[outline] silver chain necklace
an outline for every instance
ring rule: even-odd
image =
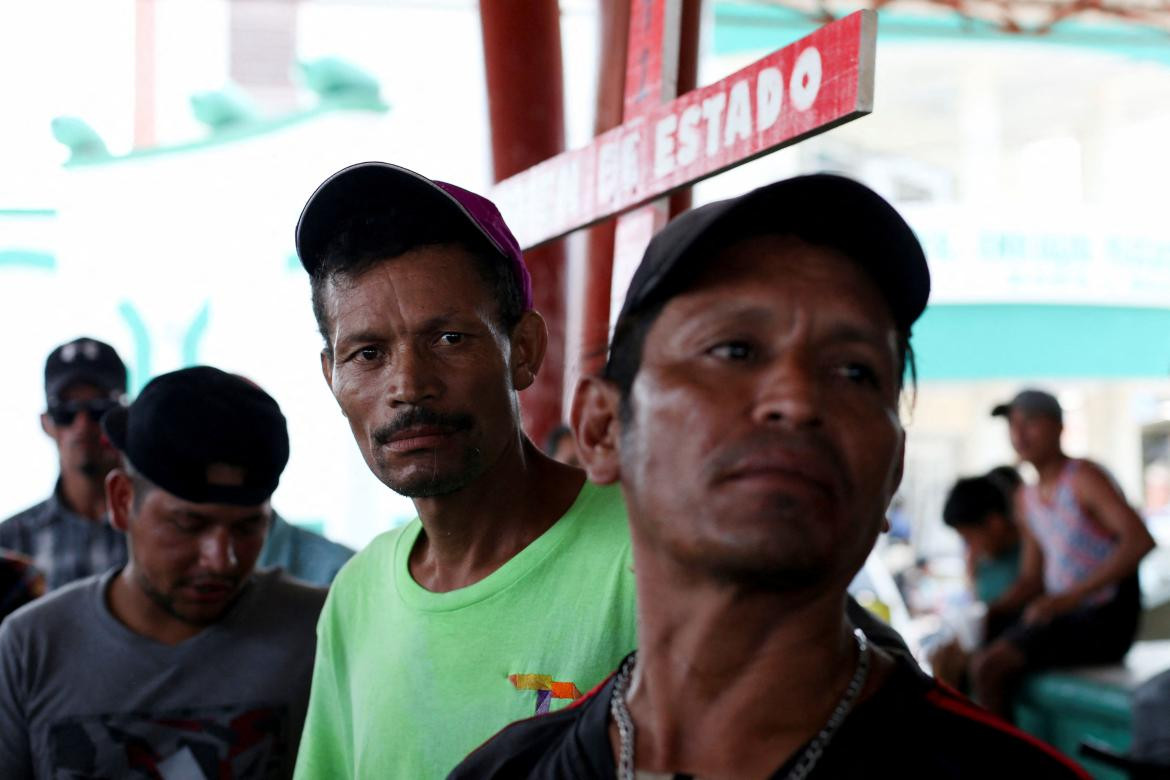
[[[786,780],[804,780],[816,765],[833,737],[854,705],[867,680],[871,662],[868,640],[862,630],[854,628],[854,634],[859,652],[855,671],[845,691],[824,726],[802,751],[795,765],[788,775]],[[636,661],[636,652],[624,661],[617,675],[610,702],[610,709],[619,733],[618,780],[635,780],[634,759],[634,725],[626,701],[626,697]]]

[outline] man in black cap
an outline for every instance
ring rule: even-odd
[[[307,704],[315,643],[314,625],[325,597],[324,590],[293,581],[276,571],[252,574],[272,516],[269,501],[289,456],[286,423],[275,401],[252,383],[210,367],[195,367],[160,376],[148,384],[130,408],[115,408],[105,415],[101,425],[123,460],[106,478],[112,524],[129,538],[129,560],[124,567],[73,583],[9,617],[0,627],[0,777],[125,777],[129,776],[270,778],[290,777]]]
[[[571,413],[580,454],[592,480],[620,484],[628,505],[638,591],[638,652],[625,660],[616,675],[570,710],[514,724],[474,754],[451,776],[460,778],[693,776],[700,777],[984,777],[1004,766],[1027,777],[1083,777],[1051,751],[1035,746],[921,673],[913,664],[875,647],[846,615],[846,589],[872,548],[902,474],[904,437],[898,409],[910,357],[909,330],[926,305],[930,280],[921,247],[902,218],[874,192],[846,178],[820,175],[791,179],[683,214],[654,238],[630,284],[603,375],[580,384]]]
[[[1014,586],[993,605],[989,620],[1023,612],[1021,618],[972,659],[970,673],[976,698],[1001,715],[1010,717],[1011,689],[1022,672],[1055,666],[1113,663],[1122,659],[1135,638],[1142,607],[1137,571],[1140,562],[1156,543],[1107,470],[1090,460],[1071,458],[1062,450],[1063,411],[1055,396],[1039,389],[1027,389],[992,410],[992,415],[1007,418],[1012,445],[1020,458],[1035,467],[1039,483],[1021,488],[1017,502],[1021,548],[1020,574]]]
[[[127,388],[127,371],[114,349],[99,340],[82,337],[55,348],[48,357],[44,372],[47,409],[41,416],[41,426],[57,447],[61,473],[50,498],[0,523],[0,546],[27,555],[46,577],[49,590],[126,563],[125,538],[108,524],[104,482],[107,474],[117,463],[117,454],[103,440],[98,421],[105,412],[122,404]]]

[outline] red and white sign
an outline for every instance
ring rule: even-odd
[[[778,50],[725,79],[681,96],[598,137],[591,145],[563,153],[497,184],[490,194],[525,250],[612,216],[724,170],[871,112],[877,16],[866,9],[822,28],[799,41]]]

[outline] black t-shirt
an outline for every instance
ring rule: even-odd
[[[841,727],[809,776],[809,780],[836,780],[842,778],[917,778],[947,780],[1005,777],[1088,780],[1090,776],[1063,755],[1006,724],[957,693],[939,685],[904,658],[898,657],[892,674],[875,694],[857,706]],[[609,705],[614,683],[613,676],[570,708],[511,724],[470,756],[449,775],[449,780],[500,778],[615,779],[616,775],[608,733]],[[794,766],[799,754],[778,769],[772,778],[782,780]]]

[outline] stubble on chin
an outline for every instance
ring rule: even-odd
[[[439,470],[437,462],[433,463],[431,469],[417,471],[413,474],[402,476],[398,475],[386,459],[379,454],[375,454],[379,478],[387,487],[408,498],[435,498],[454,494],[462,490],[484,472],[482,451],[477,447],[471,447],[464,452],[458,468],[445,473]]]

